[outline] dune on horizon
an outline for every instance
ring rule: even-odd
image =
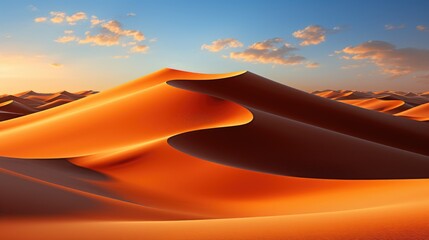
[[[246,71],[223,74],[204,74],[187,72],[166,68],[103,92],[84,91],[76,93],[64,92],[48,95],[26,92],[14,95],[14,99],[40,105],[32,106],[40,111],[0,123],[0,192],[1,234],[7,238],[25,239],[35,234],[44,239],[68,239],[81,235],[107,239],[147,237],[151,239],[245,239],[251,237],[273,239],[304,239],[324,237],[330,239],[391,239],[393,235],[417,238],[427,237],[429,198],[429,126],[426,122],[427,104],[412,105],[424,96],[404,93],[403,99],[385,100],[386,93],[359,93],[347,91],[308,93],[283,85]],[[407,98],[416,99],[408,110],[394,112],[407,104]],[[24,108],[15,101],[10,107],[17,111]],[[403,114],[404,118],[381,112]]]

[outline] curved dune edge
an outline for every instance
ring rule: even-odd
[[[324,102],[320,99],[311,95],[273,82],[251,73],[246,73],[232,78],[210,81],[170,80],[168,84],[176,87],[210,95],[240,104],[253,113],[254,119],[249,123],[236,127],[209,129],[181,133],[168,139],[169,144],[181,151],[196,157],[219,163],[252,170],[299,177],[345,179],[425,178],[429,177],[429,157],[418,153],[426,150],[421,148],[415,153],[403,150],[405,141],[391,142],[392,131],[402,128],[414,137],[420,137],[413,128],[419,128],[429,130],[428,126],[407,122],[374,112],[361,111],[357,117],[358,109],[330,101]],[[379,131],[363,135],[367,132],[352,132],[356,127],[363,126],[338,122],[336,117],[344,117],[345,121],[356,120],[368,121],[372,120],[374,125],[382,128],[385,120],[392,123],[384,133]],[[318,118],[306,115],[306,111],[311,113],[319,103],[319,109],[336,112],[324,122],[318,122]],[[308,104],[300,109],[284,110],[282,106],[287,106],[292,101],[295,105]],[[429,134],[424,133],[423,139],[429,140]],[[388,138],[377,141],[380,136]],[[257,95],[260,90],[266,94]],[[341,157],[334,156],[346,156],[346,161]]]
[[[402,112],[395,114],[397,116],[405,117],[419,121],[429,121],[429,103],[425,103],[425,104],[420,105]]]
[[[25,158],[68,158],[92,155],[117,150],[171,136],[183,132],[199,129],[205,129],[220,126],[238,125],[250,121],[252,117],[251,113],[240,105],[201,94],[175,88],[166,84],[166,80],[175,79],[208,80],[233,76],[244,72],[238,72],[226,74],[197,74],[168,69],[164,69],[105,92],[64,105],[37,113],[12,121],[0,123],[0,141],[2,141],[0,152],[2,156]],[[52,141],[52,139],[61,139],[61,141]],[[17,146],[27,146],[21,149]],[[81,133],[76,133],[77,128]]]

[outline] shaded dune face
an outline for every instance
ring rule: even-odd
[[[348,239],[358,236],[368,240],[375,236],[388,239],[399,234],[416,237],[427,226],[429,183],[427,179],[416,179],[429,177],[428,126],[423,123],[363,109],[311,95],[282,85],[248,72],[224,74],[199,74],[167,69],[157,72],[104,92],[44,111],[0,123],[0,155],[8,157],[0,157],[0,220],[5,220],[5,236],[12,236],[12,230],[18,226],[31,232],[36,231],[47,239],[58,239],[58,232],[46,230],[52,224],[66,234],[80,225],[79,231],[97,237],[116,239],[124,236],[124,232],[132,238],[169,239],[230,239],[259,237],[273,239],[305,239],[318,238],[308,229],[315,229],[329,239]],[[385,223],[396,227],[387,230]],[[132,223],[122,220],[141,220]],[[55,223],[47,220],[63,220]],[[21,224],[9,224],[15,220]]]

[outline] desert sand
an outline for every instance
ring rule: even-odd
[[[83,91],[75,93],[70,93],[66,91],[55,93],[39,93],[32,91],[28,91],[12,95],[4,95],[0,96],[0,121],[3,121],[45,110],[67,103],[77,100],[84,97],[92,95],[98,93],[90,90],[88,91]]]
[[[16,98],[36,102],[59,102],[58,96],[75,101],[0,123],[0,214],[0,235],[5,239],[293,239],[425,239],[429,237],[429,147],[429,125],[422,120],[427,112],[425,105],[408,104],[422,108],[401,117],[386,113],[405,104],[403,99],[386,100],[363,94],[370,100],[356,101],[371,110],[339,102],[353,100],[348,92],[331,92],[321,97],[291,88],[249,72],[239,72],[224,74],[199,74],[170,69],[163,69],[159,71],[98,94],[90,91],[79,93],[86,98],[74,99],[66,92],[48,96],[29,92],[20,94]],[[420,99],[426,96],[403,96]]]
[[[428,108],[423,106],[429,104],[429,94],[426,92],[418,93],[395,91],[385,91],[365,92],[349,90],[326,90],[324,91],[317,91],[313,92],[314,95],[339,101],[348,104],[371,110],[392,114],[402,117],[419,121],[428,121],[428,111],[422,109]]]

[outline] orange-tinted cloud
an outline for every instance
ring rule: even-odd
[[[231,48],[243,47],[243,44],[237,40],[232,38],[227,38],[225,39],[219,39],[214,41],[210,44],[203,44],[201,47],[201,49],[203,49],[207,50],[211,52],[218,52],[224,49]]]
[[[92,27],[96,26],[104,22],[104,20],[100,20],[98,17],[93,15],[92,17],[91,15],[91,21],[90,19],[91,24],[91,28]]]
[[[34,22],[38,23],[42,22],[46,22],[47,21],[47,17],[38,17],[34,19]]]
[[[50,14],[51,16],[50,21],[54,23],[62,23],[64,20],[66,16],[67,15],[63,12],[61,12],[51,11]]]
[[[320,67],[320,64],[315,62],[310,62],[306,64],[306,68],[316,68]]]
[[[76,36],[70,35],[65,35],[67,36],[63,36],[56,39],[55,42],[61,43],[65,43],[69,42],[74,41],[77,39]]]
[[[105,46],[111,46],[120,44],[120,38],[124,36],[128,37],[132,37],[134,41],[138,41],[138,42],[142,41],[146,38],[141,31],[135,30],[129,30],[123,29],[121,23],[115,20],[112,20],[100,25],[102,28],[100,33],[93,35],[88,31],[84,34],[87,36],[83,39],[79,40],[79,44],[84,44],[91,43],[92,45]],[[135,52],[143,52],[143,48],[138,48],[131,51]]]
[[[136,45],[132,47],[130,51],[134,53],[146,53],[149,48],[148,46],[144,45]]]
[[[421,71],[429,71],[429,49],[405,48],[397,48],[392,44],[382,41],[370,41],[354,46],[350,46],[343,49],[342,52],[354,60],[368,60],[381,68],[382,71],[393,76],[400,76]]]
[[[284,42],[281,38],[273,38],[261,42],[257,42],[253,44],[243,51],[241,52],[231,52],[229,56],[230,58],[247,62],[251,62],[268,64],[289,65],[293,65],[302,63],[305,59],[304,57],[292,54],[293,51],[298,50],[289,44]]]
[[[113,59],[128,59],[129,57],[129,55],[115,55],[117,56],[112,56]]]
[[[52,67],[59,68],[63,67],[63,64],[57,63],[53,63],[49,65]]]
[[[85,12],[77,12],[73,14],[74,15],[68,16],[66,17],[66,21],[71,25],[75,25],[77,21],[84,20],[88,19],[87,18],[87,16]]]
[[[316,25],[311,25],[301,30],[295,31],[293,34],[294,37],[301,40],[300,46],[316,45],[319,44],[325,41],[326,33],[327,33],[326,29],[320,26]]]
[[[120,35],[108,33],[101,33],[93,35],[88,31],[84,34],[86,35],[84,39],[79,40],[80,45],[81,44],[91,44],[94,46],[98,45],[99,46],[109,46],[118,45],[120,42]]]
[[[133,37],[135,41],[142,41],[146,38],[145,37],[142,32],[141,32],[137,30],[127,30],[123,29],[120,23],[121,22],[119,22],[115,20],[112,20],[102,25],[102,27],[106,29],[115,34],[121,35],[122,36],[126,36]]]

